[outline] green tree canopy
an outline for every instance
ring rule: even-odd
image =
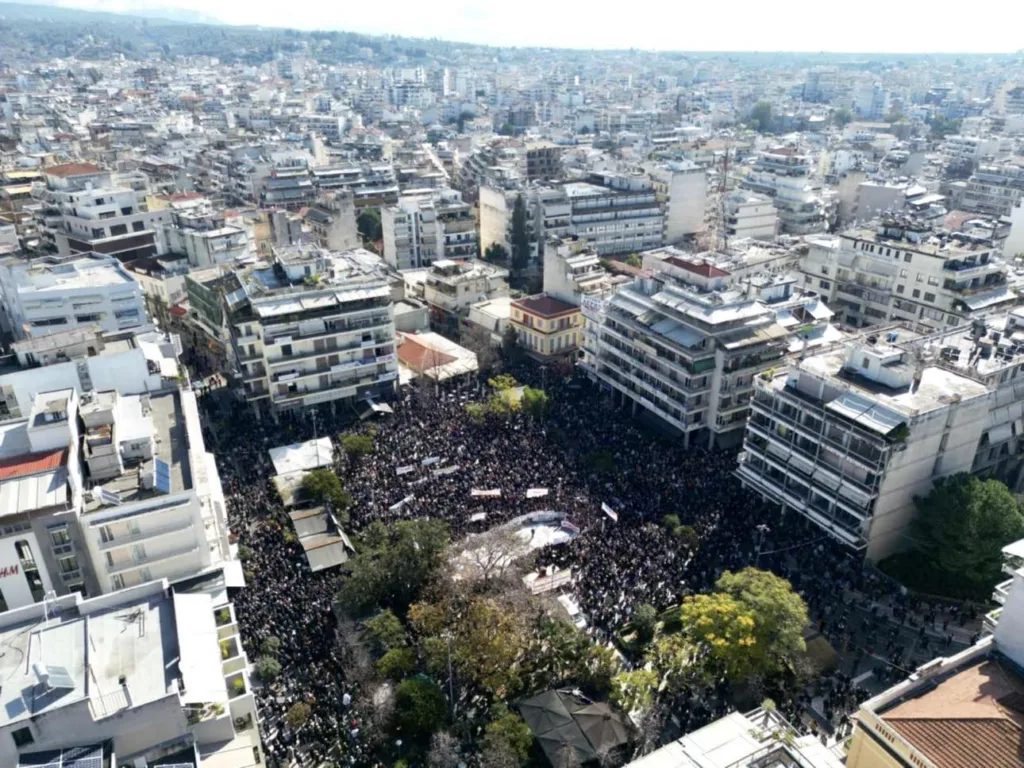
[[[363,532],[361,549],[351,561],[351,573],[342,581],[337,597],[344,607],[360,615],[377,606],[386,606],[402,612],[416,599],[423,585],[442,565],[449,538],[448,526],[440,520],[405,520],[386,526],[376,520]]]
[[[391,609],[384,609],[375,614],[364,622],[363,627],[371,647],[376,654],[380,655],[392,649],[403,648],[408,645],[408,636],[402,623]]]
[[[938,479],[928,496],[916,500],[918,515],[912,528],[917,547],[942,575],[966,580],[977,586],[989,588],[999,581],[1002,560],[1001,549],[1007,544],[1024,537],[1024,516],[1018,503],[1004,484],[994,479],[982,480],[968,472]]]
[[[367,208],[357,217],[357,228],[364,241],[375,242],[382,238],[382,231],[381,216],[378,210],[374,208]]]
[[[625,260],[625,264],[633,268],[638,269],[642,267],[642,261],[638,254],[634,253],[630,253]]]
[[[520,193],[515,199],[511,220],[511,267],[517,273],[528,266],[530,255],[530,246],[526,205],[524,196]]]
[[[444,693],[434,681],[421,675],[404,679],[397,687],[395,698],[395,721],[402,731],[414,738],[424,739],[441,728],[445,718],[446,708]]]
[[[262,656],[256,661],[255,668],[258,677],[265,682],[270,682],[277,678],[281,671],[281,665],[276,659],[270,656]]]
[[[486,725],[483,743],[485,751],[499,750],[509,753],[514,756],[519,763],[524,763],[528,757],[533,738],[529,728],[519,716],[500,707],[498,716]]]
[[[740,601],[725,593],[713,593],[686,596],[679,608],[683,634],[696,646],[696,656],[707,677],[712,678],[721,673],[734,680],[742,678],[752,671],[755,665],[755,658],[752,650],[756,642],[754,617]]]
[[[644,603],[638,606],[633,614],[632,622],[636,630],[639,641],[645,644],[650,642],[654,637],[657,625],[658,617],[656,609],[652,605]]]
[[[612,685],[610,697],[611,701],[627,712],[645,713],[652,705],[655,691],[658,685],[658,675],[653,671],[642,667],[634,670],[621,672],[612,679]]]
[[[729,595],[742,604],[755,619],[753,634],[756,641],[751,650],[755,657],[756,666],[765,672],[778,672],[806,649],[802,633],[808,622],[807,610],[803,599],[793,591],[789,581],[770,572],[752,567],[748,567],[738,572],[724,572],[716,583],[717,591]]]
[[[523,409],[532,417],[539,420],[545,416],[549,403],[549,399],[547,393],[542,389],[526,386],[523,391],[522,402]]]
[[[306,496],[316,503],[330,503],[335,510],[344,511],[352,502],[351,496],[344,490],[341,481],[331,468],[317,468],[307,473],[302,481],[301,487]]]
[[[508,265],[509,253],[503,244],[495,242],[490,245],[484,252],[484,260],[493,263],[501,265]]]
[[[373,442],[370,436],[363,434],[345,434],[340,438],[341,447],[351,459],[355,459],[372,452],[373,448]]]
[[[832,121],[837,127],[842,128],[849,124],[853,119],[853,114],[849,108],[839,108],[832,113]]]
[[[309,705],[302,701],[294,703],[285,714],[284,719],[293,729],[297,729],[306,723],[310,715],[311,709]]]
[[[761,100],[757,102],[750,112],[749,121],[752,127],[757,131],[761,133],[766,133],[771,131],[773,126],[773,109],[770,102]]]

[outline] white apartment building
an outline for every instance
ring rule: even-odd
[[[752,169],[738,182],[742,188],[767,195],[772,198],[778,212],[781,232],[791,234],[802,235],[824,231],[827,226],[828,203],[825,199],[820,186],[813,183],[810,177],[812,165],[810,156],[792,147],[777,147],[759,154]]]
[[[245,398],[261,413],[295,409],[327,402],[365,400],[392,392],[398,379],[392,294],[384,267],[378,257],[364,250],[334,253],[306,246],[278,250],[272,263],[261,263],[238,275],[238,287],[225,295],[234,358],[243,377]]]
[[[998,165],[983,165],[976,170],[968,180],[962,198],[962,207],[967,210],[991,216],[1009,216],[1017,203],[1024,197],[1024,166],[1012,162]]]
[[[462,201],[460,193],[452,189],[426,195],[403,196],[396,205],[382,208],[381,215],[385,262],[394,269],[402,270],[426,267],[437,260],[471,259],[476,257],[476,225],[470,205]]]
[[[954,135],[946,136],[939,148],[941,156],[945,164],[971,163],[976,165],[987,157],[998,159],[1010,148],[1009,140],[999,137],[989,137]]]
[[[457,325],[469,312],[472,304],[509,296],[508,275],[507,270],[479,260],[468,261],[440,260],[433,263],[426,274],[423,286],[423,296],[429,307],[432,322],[437,325]]]
[[[3,418],[0,457],[5,469],[0,486],[0,549],[13,548],[22,566],[0,578],[0,608],[9,609],[40,601],[44,592],[102,594],[162,577],[174,581],[231,567],[224,498],[213,456],[205,450],[194,393],[178,389],[174,344],[152,335],[154,340],[122,339],[77,360],[18,371],[0,377]]]
[[[903,547],[903,537],[915,514],[914,497],[928,495],[935,478],[970,470],[981,435],[987,425],[991,397],[987,386],[940,366],[928,364],[906,345],[898,345],[899,333],[890,331],[839,346],[797,361],[786,374],[758,377],[737,474],[741,481],[770,500],[803,515],[831,536],[876,562]]]
[[[97,327],[109,333],[146,327],[149,323],[143,291],[121,263],[112,257],[102,258],[82,258],[55,264],[8,258],[0,262],[0,304],[7,327],[19,339],[47,335],[54,332],[84,327]]]
[[[694,235],[704,230],[707,199],[707,170],[688,159],[650,170],[650,175],[659,198],[663,205],[665,213],[664,243],[669,244],[677,244],[687,236]]]
[[[748,238],[760,240],[774,240],[778,232],[780,218],[770,197],[737,190],[731,193],[726,194],[723,203],[725,217],[724,228],[729,238],[743,239]]]
[[[777,322],[775,312],[758,298],[729,285],[729,274],[709,261],[692,261],[683,253],[645,254],[645,266],[654,272],[654,277],[640,277],[621,287],[606,300],[584,299],[583,367],[591,378],[636,413],[641,407],[653,414],[682,436],[687,446],[695,432],[709,443],[736,438],[747,419],[754,380],[761,371],[781,364],[788,347],[787,330]]]
[[[584,296],[601,297],[611,291],[611,277],[600,264],[600,259],[596,252],[588,246],[585,240],[576,237],[550,238],[545,244],[544,257],[543,292],[549,296],[579,307]]]
[[[248,659],[242,647],[232,605],[210,594],[177,592],[165,581],[157,580],[114,595],[82,599],[82,595],[71,595],[0,614],[0,643],[9,650],[0,659],[0,673],[5,681],[0,698],[0,765],[132,765],[138,768],[168,764],[216,768],[254,768],[266,762],[257,726],[258,718]]]
[[[145,202],[145,190],[129,186],[118,186],[110,172],[84,162],[47,167],[44,173],[45,184],[37,186],[32,192],[41,203],[38,225],[43,240],[63,256],[79,253],[97,253],[111,256],[124,261],[155,255],[157,251],[154,228],[158,223],[170,220],[170,212],[166,210],[149,211]]]
[[[808,253],[800,260],[806,289],[818,291],[843,322],[854,327],[882,324],[893,321],[908,323],[922,333],[956,326],[965,319],[1011,306],[1017,302],[1017,297],[1007,284],[1008,269],[992,244],[957,235],[933,231],[929,225],[905,216],[887,216],[873,226],[849,230],[838,236],[821,236],[808,239]]]
[[[305,220],[310,226],[314,241],[320,246],[329,250],[338,251],[352,250],[361,246],[356,217],[353,194],[348,190],[325,191],[318,194],[316,202],[307,211]]]

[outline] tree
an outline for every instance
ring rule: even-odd
[[[1018,503],[1003,483],[993,479],[982,480],[968,473],[961,473],[936,480],[933,490],[923,499],[915,499],[919,514],[912,528],[917,548],[925,556],[921,560],[932,564],[941,578],[963,580],[982,588],[989,589],[1000,580],[1002,557],[1001,550],[1006,544],[1024,537],[1024,516]]]
[[[381,677],[396,680],[400,680],[407,676],[413,671],[415,663],[415,655],[412,648],[398,648],[389,650],[381,656],[376,665],[376,670]]]
[[[468,325],[460,337],[460,345],[471,351],[476,355],[478,368],[481,373],[487,373],[492,370],[498,359],[498,353],[491,334],[487,329],[477,325]]]
[[[659,636],[649,648],[645,658],[659,674],[662,682],[671,685],[683,679],[693,663],[696,648],[682,635],[677,633]]]
[[[523,391],[522,402],[523,409],[532,417],[537,420],[542,420],[546,413],[549,403],[549,399],[547,393],[542,389],[526,386]]]
[[[593,644],[587,648],[586,657],[584,665],[584,682],[596,694],[600,696],[606,695],[610,689],[612,680],[621,668],[618,656],[613,648],[605,645]]]
[[[508,264],[509,259],[509,255],[508,251],[503,244],[496,242],[490,245],[484,252],[484,260],[495,264],[504,266]]]
[[[621,672],[613,678],[610,696],[611,701],[628,713],[637,712],[642,713],[650,708],[654,700],[654,693],[658,684],[657,674],[651,670],[640,668],[634,670]]]
[[[680,619],[683,633],[697,648],[696,658],[704,667],[705,676],[712,680],[722,673],[733,680],[740,679],[751,671],[754,665],[753,647],[756,643],[754,618],[744,605],[730,595],[723,593],[688,595],[682,602],[680,609]]]
[[[502,351],[506,358],[511,358],[519,351],[519,346],[518,331],[510,324],[508,324],[502,334]]]
[[[513,127],[511,123],[505,121],[498,130],[498,134],[502,136],[513,136],[515,132]]]
[[[789,581],[770,572],[751,567],[747,567],[737,573],[725,571],[715,584],[718,590],[735,598],[755,617],[754,636],[756,641],[751,650],[756,655],[756,663],[762,672],[773,673],[780,671],[806,650],[802,632],[808,623],[807,609],[803,599],[793,591]]]
[[[382,228],[380,212],[374,208],[367,208],[357,217],[357,228],[362,238],[366,242],[376,242],[382,238]]]
[[[749,114],[749,121],[752,127],[760,133],[766,133],[771,132],[773,123],[773,109],[770,102],[761,100],[757,102]]]
[[[632,622],[637,634],[638,641],[643,644],[647,644],[654,638],[658,617],[656,609],[652,605],[644,603],[638,606],[634,612]]]
[[[350,573],[342,582],[336,597],[342,605],[358,614],[363,614],[370,608],[383,606],[402,611],[416,599],[424,583],[442,566],[449,539],[448,527],[444,522],[436,520],[407,520],[396,522],[388,526],[376,521],[366,528],[362,537],[362,548],[350,562]]]
[[[960,119],[948,118],[938,115],[931,118],[928,122],[930,129],[930,138],[934,140],[940,140],[949,135],[958,133],[961,127],[962,122]]]
[[[459,556],[473,566],[472,571],[466,574],[467,578],[477,582],[486,590],[494,581],[502,582],[513,568],[516,558],[523,554],[524,545],[515,530],[499,527],[467,539],[465,547]]]
[[[458,768],[460,761],[458,740],[449,733],[442,731],[438,731],[432,736],[429,750],[427,754],[427,765],[431,768]]]
[[[511,220],[511,267],[516,275],[528,266],[530,258],[530,247],[525,197],[520,193],[515,199]]]
[[[258,677],[265,682],[270,682],[277,678],[281,671],[281,665],[275,658],[268,656],[262,656],[256,661],[255,668]]]
[[[340,480],[331,468],[318,468],[308,472],[302,480],[301,487],[306,496],[315,503],[330,503],[333,509],[343,511],[351,504],[352,498],[343,488]]]
[[[292,729],[297,730],[303,726],[307,721],[311,712],[310,706],[302,701],[294,703],[285,714],[284,718],[287,723]]]
[[[281,642],[279,638],[275,636],[269,636],[264,638],[260,645],[260,650],[263,655],[276,657],[281,647]]]
[[[635,253],[631,253],[625,260],[625,264],[633,268],[640,269],[642,266],[642,261],[639,256]]]
[[[853,120],[853,114],[851,110],[847,108],[839,108],[832,113],[832,120],[834,125],[839,128],[843,128]]]
[[[486,420],[488,413],[487,404],[470,402],[464,405],[464,409],[472,421],[477,424],[483,424]]]
[[[424,738],[439,730],[445,719],[445,695],[435,682],[423,676],[415,676],[403,680],[397,687],[395,699],[395,719],[401,730],[414,738]]]
[[[487,380],[488,386],[495,390],[501,391],[514,389],[520,385],[517,380],[510,374],[505,373],[492,377]]]
[[[383,609],[362,623],[372,649],[376,654],[381,655],[393,649],[402,648],[408,646],[408,636],[402,623],[396,615],[389,609]]]
[[[493,599],[478,597],[472,599],[454,628],[454,637],[452,645],[452,657],[459,674],[498,695],[507,690],[519,678],[516,663],[521,649],[525,644],[523,629],[514,615],[504,609]]]
[[[501,707],[502,712],[486,725],[483,742],[484,752],[491,750],[504,752],[514,757],[517,763],[521,764],[527,760],[533,739],[530,729],[518,715]]]
[[[340,439],[341,447],[352,461],[372,452],[373,448],[373,443],[372,438],[364,434],[345,434]]]

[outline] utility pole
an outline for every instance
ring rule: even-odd
[[[766,524],[762,523],[755,528],[759,533],[758,541],[755,560],[755,567],[759,567],[759,561],[762,551],[765,534],[770,531],[770,527]]]

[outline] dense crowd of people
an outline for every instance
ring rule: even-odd
[[[426,517],[445,519],[455,540],[533,511],[562,511],[581,531],[574,541],[539,551],[539,563],[572,569],[572,589],[597,638],[606,639],[643,603],[664,610],[687,594],[711,589],[722,572],[756,564],[788,578],[804,599],[818,631],[836,648],[848,648],[848,661],[809,691],[796,691],[778,706],[797,723],[817,724],[824,733],[848,727],[847,715],[865,693],[853,682],[858,669],[873,665],[882,680],[915,665],[914,654],[968,641],[970,615],[940,606],[919,604],[793,513],[786,516],[742,488],[733,475],[736,452],[687,448],[640,425],[591,384],[572,379],[547,383],[551,402],[543,420],[522,414],[478,424],[468,417],[464,405],[486,394],[483,383],[433,394],[423,388],[403,391],[392,404],[394,412],[377,420],[372,453],[350,464],[340,456],[337,468],[351,497],[350,526],[356,534],[371,521]],[[221,425],[209,432],[225,483],[232,532],[249,554],[244,567],[253,576],[234,599],[247,651],[254,659],[267,636],[280,638],[282,675],[256,692],[269,757],[283,766],[294,758],[315,764],[332,752],[343,765],[373,765],[357,704],[358,686],[345,680],[345,660],[330,602],[342,575],[338,570],[312,573],[298,544],[283,535],[289,524],[271,487],[268,448],[335,433],[353,422],[351,409],[304,414],[276,421],[253,419],[240,403],[207,422]],[[728,703],[713,686],[676,700],[676,719],[689,731],[727,712]],[[659,522],[671,513],[696,533],[691,547]],[[310,718],[299,730],[288,725],[285,715],[298,702],[309,704]],[[528,498],[529,488],[547,488],[546,496]],[[472,490],[501,491],[500,496],[473,496]],[[515,371],[520,381],[530,381],[533,373]],[[617,520],[602,511],[602,503],[615,512]]]

